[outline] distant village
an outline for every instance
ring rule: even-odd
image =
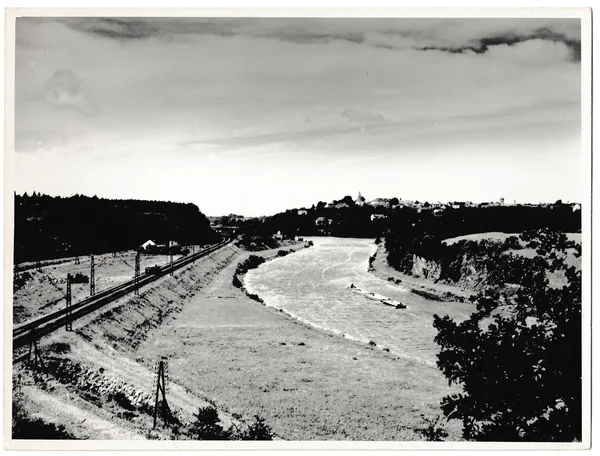
[[[572,211],[581,210],[580,203],[563,202],[559,200],[553,203],[527,203],[507,202],[502,196],[498,201],[474,203],[470,201],[432,202],[421,202],[417,200],[406,200],[395,197],[391,198],[377,198],[368,200],[359,192],[355,199],[349,196],[327,203],[321,202],[309,208],[303,207],[286,211],[287,212],[294,211],[299,216],[317,215],[314,219],[314,225],[319,231],[324,230],[333,223],[334,219],[333,211],[337,214],[352,207],[368,207],[371,213],[370,217],[371,221],[378,221],[387,217],[391,210],[403,208],[411,208],[418,213],[429,211],[435,216],[439,216],[445,211],[466,208],[481,208],[509,206],[542,207],[553,207],[559,205],[572,207]],[[214,230],[224,234],[236,234],[240,225],[247,221],[254,220],[263,220],[269,217],[246,217],[235,214],[231,214],[224,216],[208,217]],[[326,216],[331,213],[331,217]]]

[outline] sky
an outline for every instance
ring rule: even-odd
[[[582,197],[580,20],[576,19],[463,19],[333,18],[329,19],[273,18],[112,18],[18,18],[16,27],[15,84],[15,191],[66,196],[77,194],[102,197],[165,200],[196,203],[206,215],[240,214],[248,216],[266,215],[361,193],[368,199],[392,197],[424,201],[488,201],[527,202],[580,201]]]

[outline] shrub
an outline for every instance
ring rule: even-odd
[[[193,439],[200,440],[227,440],[231,438],[232,434],[223,428],[219,422],[218,412],[214,406],[207,406],[198,408],[198,413],[193,416],[197,419],[191,425],[188,433]]]
[[[441,441],[448,436],[447,431],[443,428],[439,426],[440,421],[442,418],[439,414],[434,418],[426,418],[422,413],[421,417],[424,421],[425,427],[414,430],[418,433],[422,435],[429,441]]]
[[[256,294],[253,294],[249,293],[248,296],[252,299],[260,303],[261,303],[265,302]]]
[[[33,419],[27,416],[23,409],[22,397],[17,393],[13,396],[12,411],[12,439],[41,439],[45,440],[70,439],[76,438],[68,432],[63,425],[51,423],[47,423],[39,418]]]
[[[240,288],[242,288],[242,283],[237,274],[235,274],[233,278],[232,283],[235,287]]]
[[[503,302],[498,292],[490,291],[482,292],[476,299],[478,308],[466,321],[456,322],[448,316],[434,316],[434,326],[438,331],[435,341],[441,348],[438,358],[437,365],[450,382],[462,386],[463,392],[444,397],[442,404],[444,416],[463,420],[463,438],[482,441],[567,441],[582,440],[582,369],[581,272],[565,263],[566,249],[574,248],[578,257],[581,253],[581,246],[568,241],[564,234],[542,230],[536,233],[524,233],[521,238],[529,248],[538,248],[538,256],[523,263],[524,273],[510,313],[495,312]],[[549,288],[547,272],[563,271],[569,283],[561,289]]]
[[[254,415],[254,422],[249,425],[247,430],[243,434],[241,437],[242,440],[273,440],[273,433],[271,427],[265,423],[264,419],[258,415]]]
[[[129,411],[133,411],[137,409],[136,408],[132,403],[130,399],[129,399],[123,392],[119,391],[117,392],[108,396],[109,401],[112,400],[116,403],[121,407]]]
[[[246,260],[239,264],[236,269],[236,274],[245,274],[248,270],[256,268],[266,261],[264,258],[256,255],[250,255]]]

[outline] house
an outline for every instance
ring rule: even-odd
[[[281,231],[278,231],[273,237],[276,239],[281,240],[283,239],[283,235],[282,235]]]
[[[350,206],[346,203],[342,202],[340,203],[338,203],[333,207],[338,208],[347,208]]]
[[[373,221],[377,219],[385,219],[386,217],[386,215],[382,214],[371,214],[371,221]]]
[[[149,240],[147,241],[141,245],[141,248],[144,250],[148,250],[149,247],[155,247],[156,245],[155,241]]]
[[[574,212],[578,210],[581,210],[581,205],[577,203],[572,206],[572,211]]]
[[[315,225],[318,226],[322,226],[326,225],[326,218],[321,216],[315,219]]]
[[[301,209],[299,210],[298,210],[297,214],[300,215],[307,215],[308,213],[306,209]]]
[[[376,207],[389,207],[390,205],[390,200],[385,198],[377,198],[367,203],[370,205]]]

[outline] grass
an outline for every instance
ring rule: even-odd
[[[450,392],[445,379],[435,367],[407,360],[356,342],[311,328],[283,314],[252,300],[230,282],[236,267],[235,262],[219,274],[210,287],[198,293],[172,322],[158,330],[139,347],[136,356],[150,360],[154,359],[157,352],[177,354],[170,359],[170,378],[194,394],[212,396],[218,405],[239,416],[262,416],[276,435],[284,439],[297,440],[418,440],[426,437],[415,432],[422,427],[423,416],[432,418],[438,413],[440,399]],[[460,439],[460,425],[453,422],[447,426],[451,439]],[[227,295],[228,299],[214,297]]]
[[[496,240],[503,241],[510,236],[514,236],[518,237],[519,233],[488,232],[487,232],[482,233],[478,233],[460,236],[443,240],[442,242],[451,245],[458,242],[463,240],[468,241],[473,241],[477,242],[483,240]]]

